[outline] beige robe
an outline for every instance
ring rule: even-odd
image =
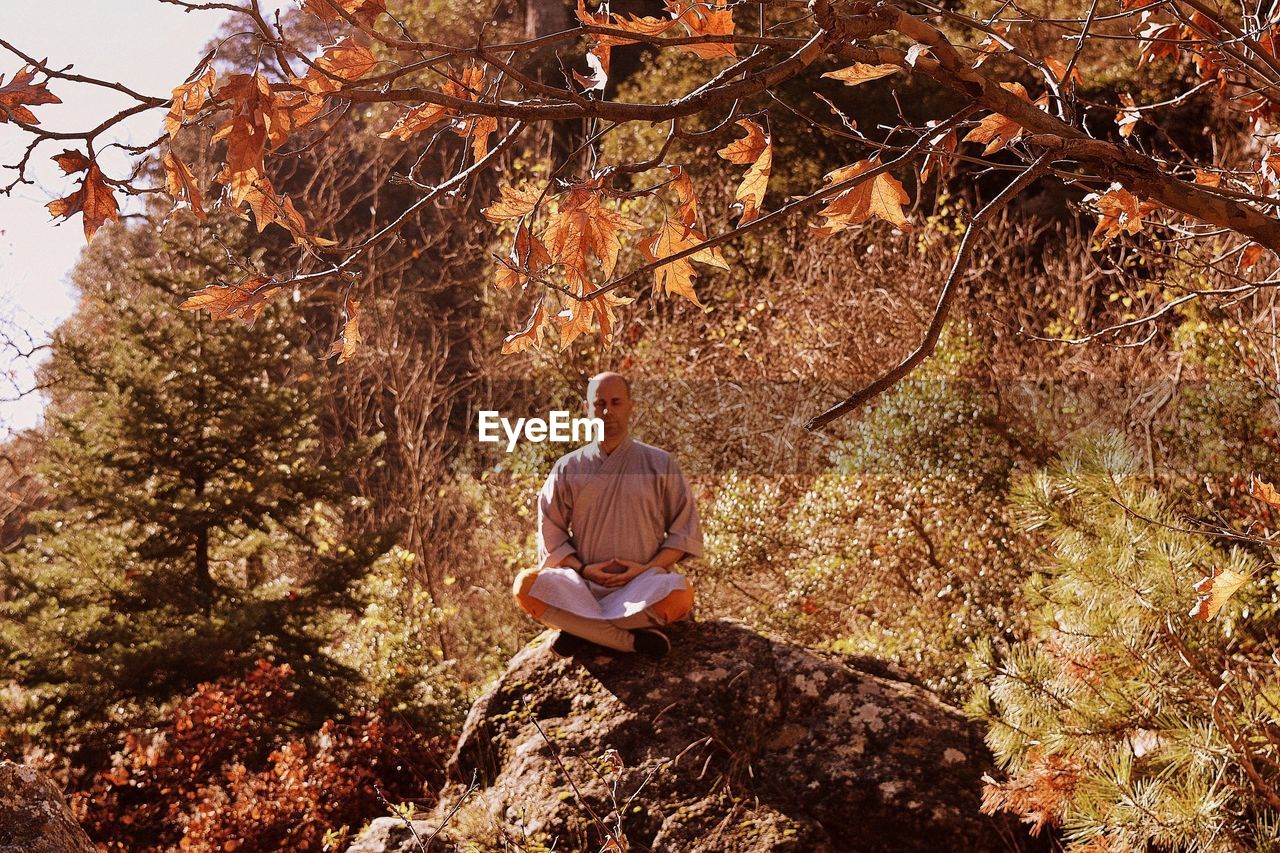
[[[596,442],[565,455],[556,462],[539,495],[538,542],[540,571],[528,594],[542,602],[584,617],[611,620],[632,616],[688,584],[683,576],[655,567],[615,590],[586,580],[570,568],[547,568],[574,552],[586,564],[616,558],[643,563],[653,558],[661,548],[668,547],[699,557],[703,552],[702,534],[692,493],[679,465],[670,453],[627,437],[612,453],[605,454]]]

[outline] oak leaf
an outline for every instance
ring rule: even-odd
[[[698,215],[697,204],[693,184],[683,166],[668,166],[668,170],[672,173],[671,187],[675,197],[675,203],[682,223],[687,226],[692,227],[696,225]]]
[[[51,202],[45,205],[53,217],[69,218],[76,213],[81,213],[86,241],[91,241],[97,230],[108,221],[119,221],[119,209],[113,192],[96,163],[88,163],[85,176],[79,188],[69,196]]]
[[[45,104],[61,104],[60,99],[47,90],[48,81],[33,83],[37,69],[25,64],[14,76],[8,84],[4,84],[4,76],[0,73],[0,124],[13,120],[30,125],[38,123],[38,119],[27,107]]]
[[[738,225],[743,225],[755,220],[760,214],[771,171],[772,159],[772,147],[770,139],[759,125],[748,119],[740,119],[735,123],[746,130],[748,135],[733,142],[716,152],[719,156],[738,165],[750,165],[735,194],[735,200],[742,205],[743,210]]]
[[[166,191],[177,202],[186,202],[199,219],[206,219],[207,215],[203,205],[202,195],[197,181],[187,165],[171,151],[163,156],[162,163],[166,177]]]
[[[248,278],[235,285],[209,285],[194,293],[178,306],[182,310],[208,310],[212,319],[240,319],[251,324],[265,309],[270,300],[285,293],[285,287],[273,277],[258,275]]]
[[[903,230],[910,230],[912,226],[903,209],[903,205],[910,203],[910,198],[902,184],[886,172],[881,172],[871,178],[862,180],[831,199],[818,215],[827,219],[821,226],[810,226],[817,237],[827,237],[877,216]],[[824,178],[828,186],[838,185],[864,174],[880,166],[879,158],[873,157],[830,172]]]
[[[727,271],[729,267],[719,247],[709,247],[658,267],[654,271],[654,287],[656,291],[683,296],[700,307],[704,307],[697,297],[694,287],[694,278],[698,275],[691,262],[707,264]],[[644,255],[652,263],[705,243],[705,235],[686,225],[665,218],[659,230],[640,246]]]
[[[332,345],[328,357],[338,356],[337,364],[343,364],[352,358],[357,352],[362,341],[362,337],[359,330],[359,316],[360,302],[347,296],[345,300],[345,307],[346,319],[342,334]]]
[[[1003,148],[1011,142],[1022,136],[1024,129],[1016,122],[998,113],[992,113],[986,117],[964,137],[961,141],[987,143],[982,155],[989,155]],[[1000,87],[1030,102],[1030,98],[1025,89],[1020,83],[1000,83]]]
[[[1246,574],[1224,567],[1215,567],[1210,574],[1196,583],[1194,588],[1197,594],[1197,600],[1188,615],[1202,621],[1208,621],[1214,618],[1225,603],[1245,584],[1252,578],[1252,574]]]
[[[672,17],[685,25],[693,36],[731,36],[734,32],[734,24],[729,0],[666,0],[665,7]],[[709,43],[682,45],[680,49],[704,59],[720,57],[736,58],[736,46],[732,43]]]
[[[345,83],[358,80],[368,74],[378,64],[378,59],[369,48],[356,42],[349,36],[334,44],[328,46],[305,77],[292,81],[299,87],[316,95],[337,91]]]
[[[848,86],[854,86],[891,75],[902,70],[899,66],[890,64],[873,65],[856,62],[851,66],[822,74],[821,78],[830,78],[839,80]]]

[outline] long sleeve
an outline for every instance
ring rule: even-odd
[[[661,547],[681,550],[691,556],[698,557],[704,553],[703,539],[695,501],[689,485],[677,461],[671,456],[663,480],[663,509],[665,518],[666,536]]]
[[[569,531],[569,516],[571,510],[560,465],[556,464],[549,474],[538,496],[538,552],[539,568],[556,565],[570,554],[575,552],[576,548]]]

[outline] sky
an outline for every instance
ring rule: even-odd
[[[151,0],[0,0],[0,37],[28,55],[60,68],[74,63],[73,73],[119,81],[144,94],[164,97],[189,74],[223,19],[223,12],[193,11]],[[50,141],[36,150],[30,176],[36,184],[17,187],[9,197],[0,196],[0,327],[40,341],[74,309],[75,297],[67,277],[85,243],[80,216],[55,226],[44,205],[74,190],[78,181],[65,177],[50,159],[69,145]],[[64,102],[32,108],[42,126],[61,131],[85,130],[132,102],[120,95],[97,88],[54,80],[48,88]],[[39,417],[41,402],[36,394],[8,403],[14,393],[6,381],[0,386],[0,433],[32,426]],[[99,149],[111,140],[129,143],[151,142],[160,132],[163,110],[136,115],[117,132],[98,138]],[[25,147],[25,136],[10,124],[0,124],[0,165],[16,162]],[[4,354],[0,356],[0,370],[10,372],[20,387],[31,387],[30,370],[26,360]],[[120,152],[109,152],[100,162],[109,177],[123,177],[129,164]],[[0,47],[0,72],[7,82],[22,66],[22,60]],[[0,187],[13,180],[13,171],[0,169]]]

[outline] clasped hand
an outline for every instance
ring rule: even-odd
[[[603,586],[613,588],[621,587],[651,567],[643,563],[615,558],[585,565],[582,571],[583,578]],[[612,567],[623,567],[623,571],[610,570]]]

